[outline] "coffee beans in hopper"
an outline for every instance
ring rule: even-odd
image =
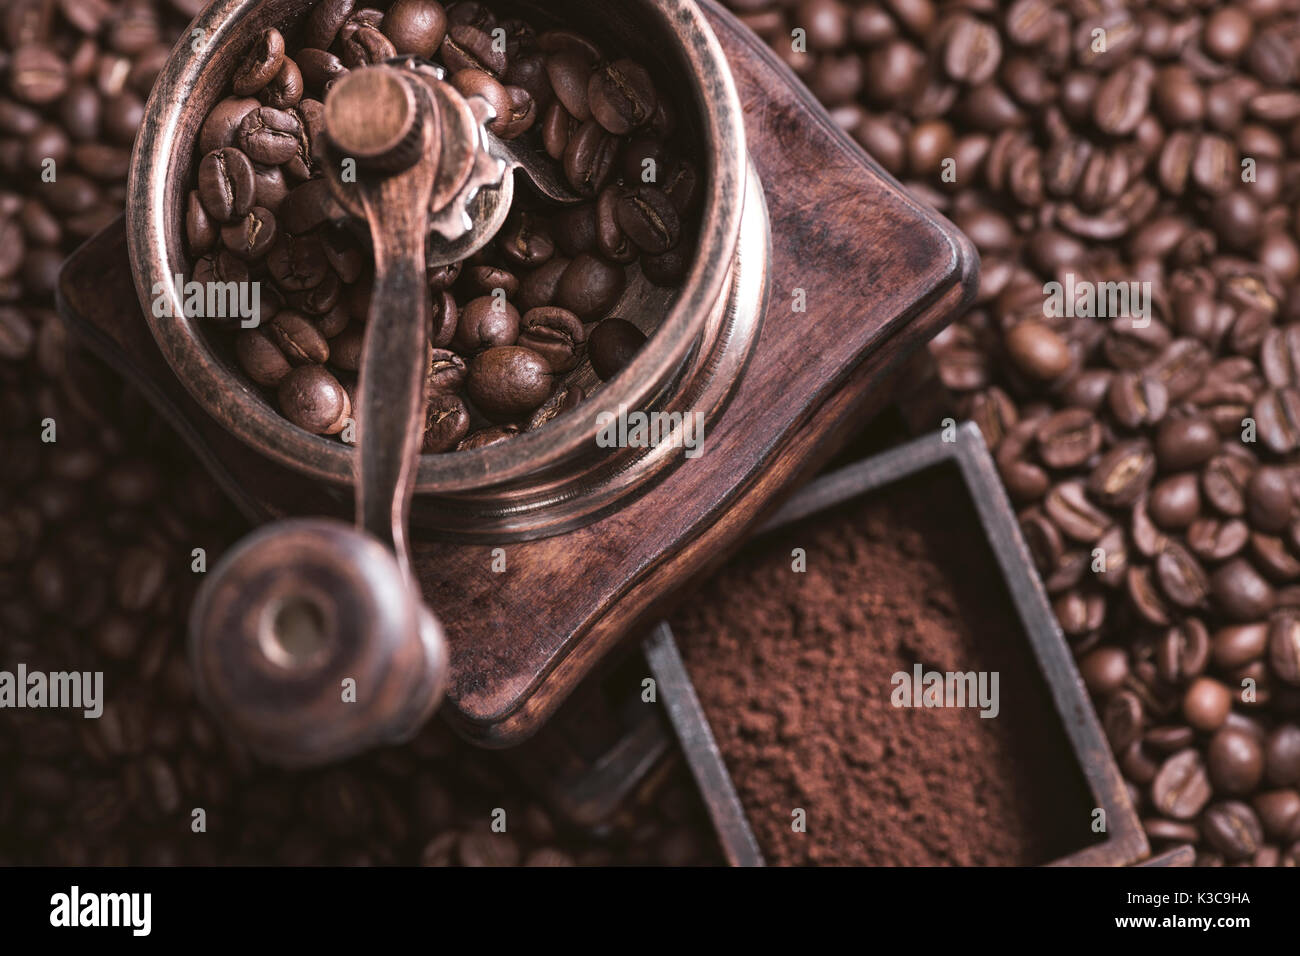
[[[603,49],[579,32],[537,29],[486,4],[402,0],[373,9],[342,0],[322,0],[298,31],[265,30],[244,52],[225,92],[201,126],[196,153],[197,176],[185,212],[185,232],[195,278],[263,282],[262,327],[235,331],[235,361],[252,383],[265,387],[289,422],[317,434],[344,434],[345,421],[355,413],[356,381],[372,283],[370,249],[357,231],[341,224],[343,216],[322,175],[321,115],[327,90],[341,75],[404,53],[432,59],[448,69],[450,83],[465,96],[482,96],[496,111],[489,128],[500,138],[532,140],[584,201],[575,207],[544,207],[522,196],[495,241],[465,262],[429,269],[430,350],[453,353],[466,371],[459,379],[446,375],[446,359],[430,365],[424,450],[429,453],[481,447],[546,424],[588,396],[578,382],[613,377],[645,340],[644,332],[613,311],[637,274],[659,287],[676,288],[689,268],[700,182],[693,143],[678,122],[678,108],[644,64]],[[505,50],[492,37],[498,28],[505,30]],[[218,336],[232,323],[209,321]]]

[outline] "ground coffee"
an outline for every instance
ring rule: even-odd
[[[1089,824],[1093,804],[958,474],[938,469],[781,533],[750,548],[704,588],[707,600],[688,602],[673,623],[686,662],[766,857],[774,864],[913,865],[923,864],[1027,865],[1044,863],[1084,847],[1093,839]],[[891,705],[891,676],[920,664],[926,672],[998,671],[998,716],[981,719],[978,708],[918,709]],[[806,573],[791,570],[796,547],[807,551]],[[793,830],[795,808],[807,812],[807,833]]]

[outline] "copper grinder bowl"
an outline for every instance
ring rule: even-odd
[[[760,185],[747,159],[741,106],[720,46],[694,0],[557,0],[547,3],[505,0],[501,7],[533,19],[539,26],[570,26],[645,62],[677,107],[698,148],[705,189],[693,267],[672,301],[656,300],[645,280],[629,281],[629,293],[613,314],[661,311],[656,331],[629,366],[594,392],[577,410],[495,447],[420,457],[412,522],[454,539],[539,537],[566,530],[614,510],[627,496],[641,493],[680,459],[661,450],[598,449],[598,412],[625,409],[703,410],[707,420],[725,408],[757,337],[767,293],[768,224]],[[189,276],[182,211],[193,168],[196,137],[209,109],[222,97],[238,61],[259,32],[273,25],[287,32],[315,5],[311,0],[217,0],[193,22],[164,67],[146,107],[129,177],[128,240],[137,292],[155,340],[171,368],[194,397],[220,424],[263,455],[298,472],[337,486],[344,496],[354,479],[355,447],[307,432],[287,421],[208,336],[203,320],[155,316],[155,287],[170,299],[171,316],[185,315],[173,276]]]

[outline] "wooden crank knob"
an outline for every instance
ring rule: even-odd
[[[423,604],[391,550],[350,525],[325,519],[301,519],[270,524],[239,543],[214,569],[198,595],[191,617],[190,638],[198,695],[236,737],[260,757],[289,767],[335,761],[375,746],[399,742],[414,733],[430,715],[441,696],[447,670],[446,642],[440,625]]]
[[[324,114],[324,130],[339,158],[353,157],[360,168],[380,173],[392,174],[410,168],[424,152],[426,134],[434,139],[431,152],[437,153],[437,124],[430,123],[426,111],[427,98],[417,96],[410,79],[397,69],[385,65],[350,71],[339,79],[326,96]]]

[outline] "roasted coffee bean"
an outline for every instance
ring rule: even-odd
[[[1230,711],[1232,702],[1232,693],[1227,687],[1218,681],[1207,677],[1200,677],[1191,683],[1184,694],[1182,704],[1183,715],[1189,724],[1199,730],[1212,733],[1222,726]]]
[[[554,374],[543,357],[529,349],[517,346],[505,346],[486,349],[470,363],[466,387],[470,398],[476,407],[493,420],[503,422],[528,414],[546,401],[554,388]]]
[[[324,50],[312,48],[302,48],[295,53],[295,59],[306,90],[314,91],[324,91],[337,79],[349,71],[337,56]]]
[[[1126,689],[1112,695],[1108,698],[1102,711],[1102,720],[1104,729],[1113,749],[1121,751],[1137,741],[1142,731],[1144,719],[1144,709],[1141,701],[1137,695]]]
[[[1092,471],[1087,484],[1088,495],[1105,507],[1120,507],[1131,504],[1146,492],[1156,472],[1156,459],[1149,445],[1144,441],[1132,441],[1116,446],[1104,455]],[[1158,491],[1151,498],[1152,514],[1154,518]],[[1195,491],[1195,482],[1193,478],[1192,487]]]
[[[341,61],[349,68],[353,69],[382,63],[398,55],[394,45],[380,30],[373,26],[363,24],[350,31],[341,31],[339,43]]]
[[[587,120],[569,138],[563,154],[563,166],[566,177],[571,187],[582,196],[595,197],[611,177],[619,142],[594,120]]]
[[[518,344],[541,355],[554,373],[568,372],[578,364],[587,335],[581,320],[573,313],[559,307],[543,307],[530,310],[523,315]]]
[[[1112,647],[1103,647],[1095,650],[1079,661],[1079,670],[1089,691],[1097,696],[1105,696],[1120,689],[1129,675],[1128,660],[1127,654],[1123,649]]]
[[[278,216],[285,229],[294,235],[303,235],[332,220],[341,217],[341,210],[331,194],[327,183],[322,179],[313,179],[289,191],[283,200]]]
[[[1194,521],[1187,527],[1185,536],[1189,548],[1199,557],[1207,561],[1217,562],[1225,560],[1240,552],[1246,545],[1251,535],[1246,524],[1238,519],[1201,518]]]
[[[521,320],[517,309],[509,303],[490,295],[471,300],[460,312],[452,346],[463,354],[472,355],[484,350],[514,345],[519,337]]]
[[[1178,471],[1199,466],[1213,457],[1218,448],[1218,433],[1207,419],[1196,417],[1168,419],[1162,423],[1156,433],[1155,450],[1160,467],[1168,471]]]
[[[519,426],[511,424],[481,429],[468,435],[457,447],[458,451],[474,450],[503,443],[519,433]]]
[[[261,93],[268,107],[284,110],[291,109],[298,106],[302,100],[306,91],[306,85],[299,66],[294,59],[286,58],[281,68]]]
[[[663,189],[681,217],[685,216],[701,203],[703,196],[703,186],[698,171],[690,160],[679,159],[668,169],[668,173],[663,182]]]
[[[545,64],[548,79],[558,104],[566,114],[580,124],[592,119],[590,93],[594,86],[601,86],[601,81],[594,76],[595,61],[585,49],[571,49],[561,51],[548,57]],[[610,108],[608,99],[605,107]]]
[[[29,354],[36,340],[36,334],[29,319],[18,309],[0,306],[0,358],[13,362],[21,361]]]
[[[1062,375],[1070,368],[1070,352],[1062,338],[1047,325],[1031,319],[1015,325],[1006,336],[1006,348],[1011,359],[1021,371],[1041,381],[1049,381]]]
[[[339,304],[342,290],[341,283],[336,274],[327,271],[322,281],[314,287],[305,291],[291,292],[283,294],[285,303],[314,317],[330,315]]]
[[[193,256],[200,256],[210,250],[216,243],[219,233],[203,206],[197,190],[191,190],[187,196],[186,205],[186,233],[188,249]]]
[[[1245,795],[1254,791],[1262,780],[1264,768],[1262,743],[1255,734],[1242,730],[1225,727],[1214,734],[1207,749],[1207,762],[1210,778],[1217,793],[1232,795]]]
[[[1035,508],[1022,513],[1019,517],[1021,532],[1040,572],[1044,575],[1048,575],[1056,568],[1064,553],[1064,544],[1060,533],[1055,524]]]
[[[429,396],[421,448],[423,454],[436,454],[454,450],[464,440],[470,429],[470,415],[464,402],[456,395],[446,391],[440,391]]]
[[[292,367],[282,351],[265,331],[259,328],[243,330],[235,338],[235,353],[240,366],[249,377],[258,384],[269,387],[276,387],[290,371]]]
[[[1292,839],[1300,823],[1300,792],[1291,789],[1259,793],[1254,796],[1251,802],[1259,817],[1265,836],[1280,840]]]
[[[1194,820],[1200,813],[1212,796],[1210,781],[1200,755],[1195,749],[1189,748],[1171,756],[1162,764],[1152,784],[1151,791],[1152,803],[1163,816],[1178,820]]]
[[[1286,543],[1280,537],[1256,532],[1250,536],[1250,554],[1255,564],[1267,577],[1276,582],[1286,583],[1300,578],[1300,560],[1291,554]]]
[[[626,287],[626,274],[620,266],[608,264],[589,254],[583,253],[574,258],[564,269],[555,287],[554,304],[571,311],[584,321],[596,320],[604,317],[616,306]]]
[[[1183,546],[1170,541],[1156,559],[1155,570],[1162,591],[1173,603],[1184,608],[1196,608],[1204,602],[1209,592],[1209,581],[1204,570],[1192,555]]]
[[[198,196],[205,210],[218,222],[226,223],[247,214],[252,207],[255,190],[255,180],[253,166],[248,157],[238,149],[225,147],[207,154],[199,164],[198,175]]]
[[[9,91],[20,101],[35,105],[49,104],[63,95],[68,86],[68,65],[51,49],[34,42],[23,46],[15,51],[9,66]]]
[[[443,61],[452,73],[467,69],[479,69],[499,78],[508,65],[505,51],[498,49],[492,37],[482,30],[469,25],[452,25],[441,44],[440,53]]]
[[[570,140],[579,127],[578,122],[568,112],[560,101],[551,102],[542,114],[541,123],[541,132],[543,147],[548,155],[556,161],[562,160],[566,154]]]
[[[1171,531],[1187,528],[1200,516],[1200,492],[1197,477],[1194,473],[1182,473],[1166,479],[1156,485],[1148,499],[1148,510],[1153,520],[1163,529]]]
[[[250,275],[247,263],[223,249],[204,256],[197,261],[194,268],[193,277],[197,283],[241,283],[249,281]]]
[[[335,434],[343,429],[351,411],[348,395],[335,377],[321,365],[306,365],[289,372],[278,385],[278,399],[281,410],[290,421],[307,431],[318,434]]]
[[[249,112],[242,120],[236,132],[236,145],[253,161],[267,165],[276,165],[288,162],[298,153],[302,128],[299,119],[291,112],[267,106]]]
[[[343,25],[353,13],[357,0],[323,0],[312,9],[307,18],[304,30],[304,45],[325,49],[333,43]]]
[[[260,108],[261,104],[255,98],[240,98],[232,97],[219,102],[208,115],[203,124],[199,134],[198,147],[201,153],[206,154],[218,149],[235,145],[237,133],[244,119],[252,112]]]
[[[263,90],[279,73],[285,62],[285,42],[281,32],[273,27],[262,32],[255,41],[236,70],[232,83],[234,93],[239,96],[250,96]]]
[[[526,310],[547,305],[556,301],[559,283],[572,260],[558,254],[546,264],[524,277],[520,285],[519,302],[521,307]]]
[[[1122,585],[1125,571],[1128,565],[1128,551],[1123,528],[1113,527],[1096,541],[1091,567],[1095,570],[1103,584],[1111,588],[1118,588]],[[1101,557],[1100,563],[1095,559]]]
[[[1249,462],[1238,455],[1216,455],[1207,463],[1201,477],[1202,489],[1206,500],[1222,514],[1232,517],[1239,517],[1245,513],[1245,488],[1253,470]]]
[[[1210,655],[1210,637],[1205,625],[1197,618],[1188,618],[1164,632],[1156,648],[1156,664],[1159,675],[1167,683],[1173,685],[1182,683],[1201,674],[1207,666]]]
[[[658,105],[658,100],[650,74],[644,67],[630,60],[620,58],[599,68],[590,76],[587,98],[591,113],[606,130],[617,136],[627,135],[650,121]],[[575,117],[580,114],[570,110]]]
[[[1045,464],[1052,468],[1061,469],[1075,467],[1082,464],[1099,449],[1102,439],[1101,428],[1096,419],[1083,409],[1069,409],[1047,417],[1039,427],[1036,435],[1039,454]]]
[[[487,295],[497,295],[504,294],[508,298],[516,296],[520,287],[519,279],[510,271],[497,266],[485,265],[468,265],[463,269],[461,285],[472,294]]]
[[[619,208],[629,195],[627,188],[620,186],[608,186],[601,193],[596,202],[595,211],[596,247],[602,257],[613,263],[626,265],[636,261],[640,254],[638,247],[631,242],[619,221]]]
[[[323,281],[329,270],[329,264],[325,256],[323,246],[318,237],[314,235],[298,237],[282,233],[267,254],[266,265],[275,282],[285,291],[296,292],[313,289]]]
[[[277,225],[275,216],[271,211],[259,206],[254,206],[248,213],[222,227],[221,236],[224,247],[241,258],[249,260],[264,258],[277,237]]]
[[[1155,751],[1162,753],[1175,753],[1193,745],[1196,739],[1195,731],[1189,727],[1181,725],[1171,725],[1162,727],[1153,727],[1144,734],[1142,743]]]
[[[680,236],[680,223],[676,208],[667,194],[653,186],[641,186],[633,192],[624,195],[617,205],[618,224],[630,240],[645,253],[658,256],[675,246]]]
[[[621,318],[607,318],[591,332],[587,348],[592,367],[600,378],[607,381],[629,364],[646,341],[645,334],[633,324]]]
[[[1197,841],[1201,833],[1194,825],[1161,819],[1142,819],[1142,825],[1149,839],[1158,842],[1171,842],[1180,844]]]
[[[1153,68],[1147,60],[1132,60],[1108,75],[1098,88],[1094,102],[1093,118],[1098,128],[1108,135],[1123,136],[1131,134],[1147,113],[1152,88],[1155,77]]]
[[[1268,330],[1261,344],[1259,357],[1261,370],[1269,384],[1276,388],[1295,385],[1300,379],[1300,323],[1292,323],[1282,328],[1275,327]]]
[[[330,358],[330,350],[323,335],[308,318],[291,310],[285,310],[278,313],[265,327],[266,334],[282,353],[292,366],[323,363]]]
[[[1141,786],[1149,785],[1154,779],[1159,769],[1159,764],[1145,748],[1141,740],[1137,739],[1132,741],[1120,754],[1118,760],[1122,772],[1128,782]]]
[[[1170,608],[1157,587],[1155,575],[1151,567],[1144,565],[1130,565],[1127,570],[1125,582],[1129,599],[1133,607],[1148,624],[1158,627],[1169,626],[1172,617]]]
[[[940,37],[940,60],[947,75],[955,81],[975,86],[985,83],[993,77],[997,70],[1002,52],[1000,38],[996,28],[972,16],[958,15],[948,22]]]
[[[1265,741],[1266,778],[1269,784],[1275,786],[1294,786],[1300,783],[1300,727],[1293,723],[1284,723],[1275,728],[1268,736]]]
[[[556,251],[555,243],[546,224],[533,214],[524,212],[513,218],[504,228],[500,238],[502,254],[514,265],[523,268],[537,268],[549,261]]]
[[[1210,578],[1210,590],[1219,608],[1231,618],[1240,621],[1251,621],[1266,617],[1272,609],[1275,602],[1275,595],[1272,587],[1246,560],[1235,558],[1214,572]]]
[[[1269,628],[1268,649],[1269,661],[1275,674],[1282,680],[1291,685],[1300,686],[1300,616],[1287,611],[1274,619]]]
[[[1209,195],[1218,195],[1231,188],[1240,168],[1237,149],[1228,138],[1211,134],[1202,134],[1197,137],[1191,159],[1190,172],[1193,182]]]
[[[1070,538],[1085,543],[1094,542],[1104,534],[1110,525],[1110,519],[1090,501],[1083,482],[1069,481],[1053,486],[1044,499],[1044,507],[1048,516],[1059,529]]]
[[[397,0],[386,13],[381,25],[382,31],[392,42],[398,54],[430,58],[436,52],[446,36],[448,21],[444,7],[435,0]]]
[[[1230,800],[1211,805],[1205,812],[1201,825],[1202,835],[1211,846],[1230,860],[1242,860],[1253,856],[1264,837],[1258,817],[1249,805],[1240,801]]]
[[[430,309],[430,325],[429,344],[436,349],[443,349],[453,341],[459,322],[459,311],[455,298],[450,291],[432,292],[432,301]]]
[[[263,207],[278,215],[284,200],[290,191],[281,167],[254,164],[255,185],[254,190],[254,205]]]
[[[443,349],[433,349],[431,356],[429,370],[426,376],[425,386],[426,396],[439,392],[454,393],[462,387],[466,379],[468,367],[464,359],[457,353]]]
[[[135,547],[129,550],[123,555],[117,566],[114,578],[114,593],[119,607],[126,612],[140,612],[154,605],[166,585],[167,575],[167,563],[164,555],[152,548]]]
[[[573,257],[585,252],[597,251],[597,205],[589,202],[568,207],[557,214],[553,221],[554,225],[553,234],[560,249],[566,256]],[[612,191],[619,187],[610,187]]]
[[[1292,497],[1289,480],[1281,468],[1261,467],[1254,472],[1247,483],[1245,491],[1246,516],[1254,528],[1266,532],[1277,532],[1286,527],[1290,521],[1292,509]]]
[[[1213,654],[1216,665],[1223,669],[1235,669],[1262,658],[1266,652],[1268,641],[1268,628],[1262,623],[1230,626],[1221,629],[1215,633],[1213,641]]]

